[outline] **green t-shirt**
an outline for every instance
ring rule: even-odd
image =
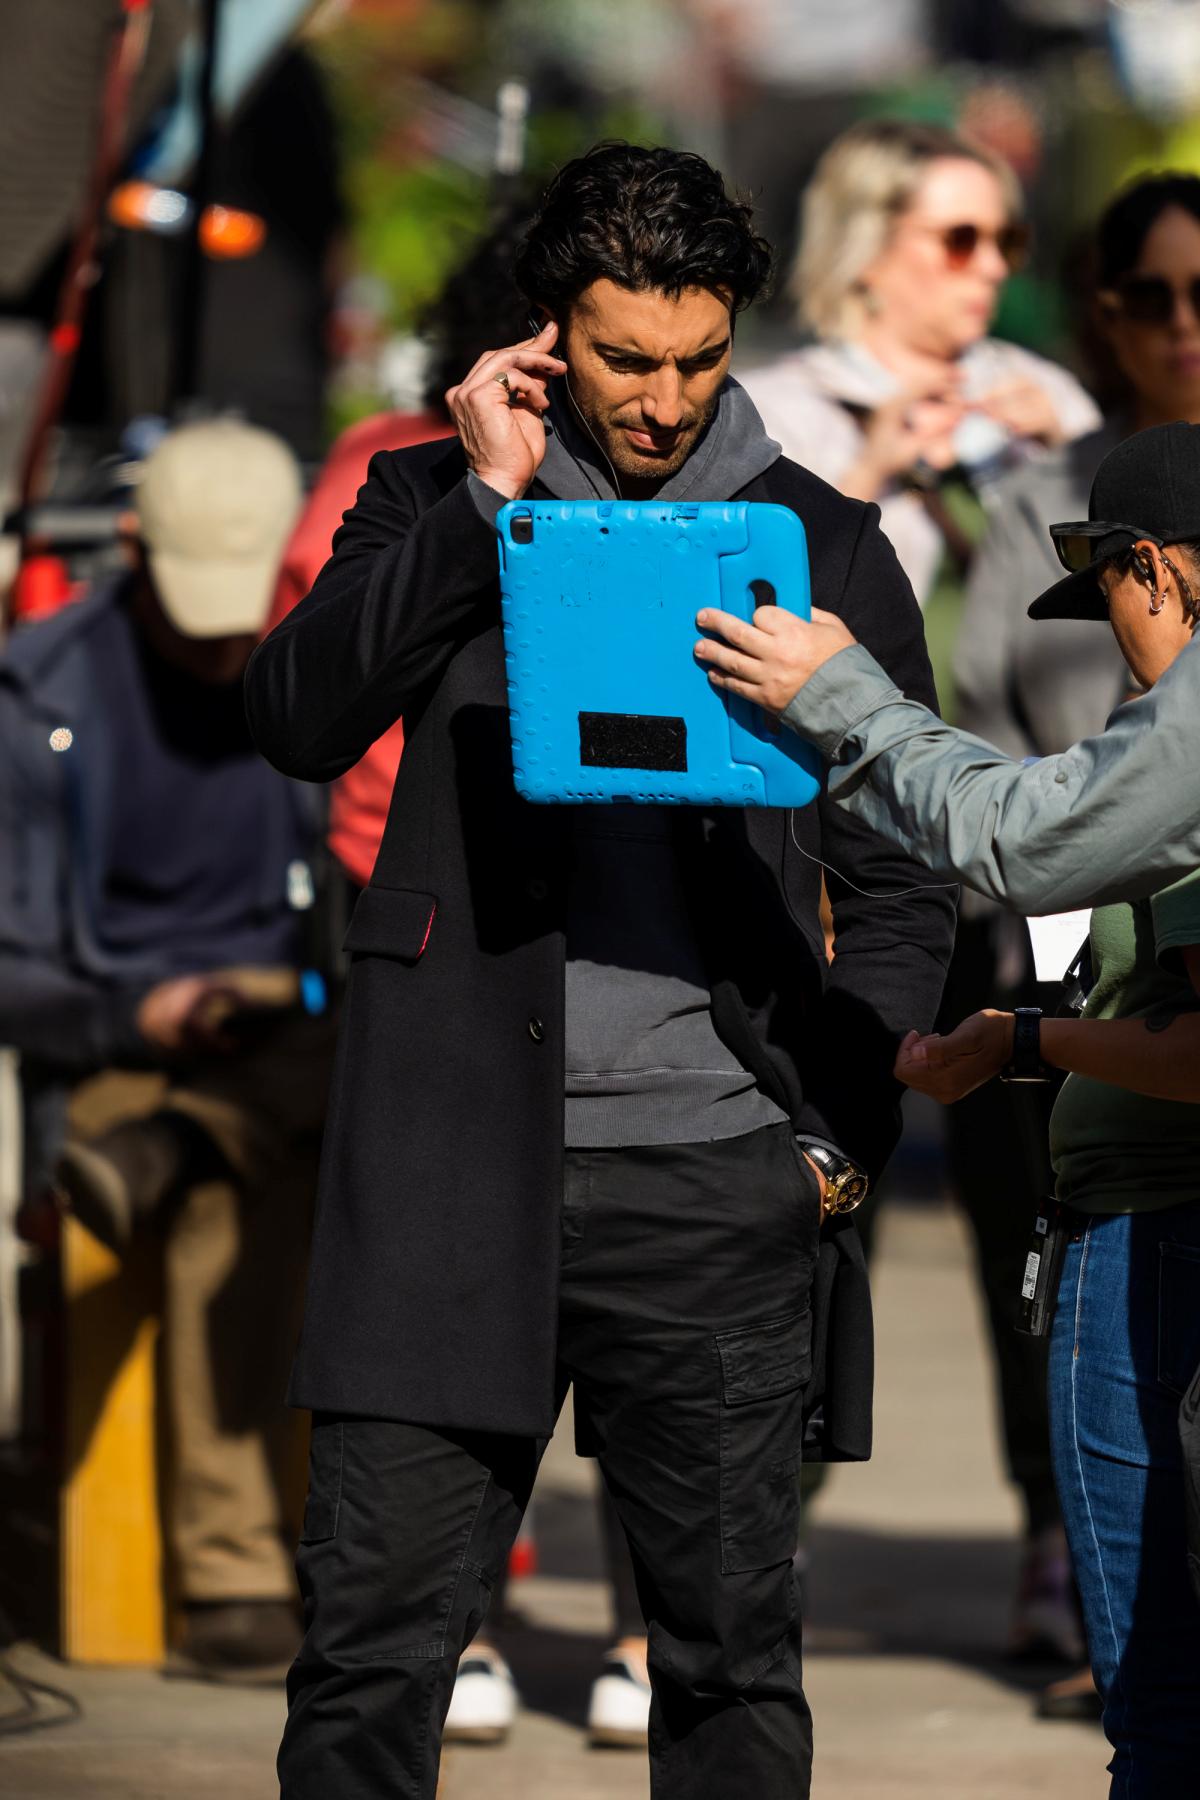
[[[1072,1073],[1065,1081],[1053,1110],[1049,1137],[1059,1199],[1088,1212],[1117,1213],[1159,1209],[1200,1196],[1200,1104],[1155,1099]],[[1094,985],[1082,1016],[1095,1019],[1151,1018],[1156,1024],[1200,1007],[1200,999],[1187,977],[1180,952],[1185,946],[1200,945],[1200,870],[1147,899],[1098,908],[1091,916],[1090,938]]]

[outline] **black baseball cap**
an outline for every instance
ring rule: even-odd
[[[1040,595],[1028,608],[1030,618],[1108,619],[1108,608],[1095,571],[1105,560],[1141,538],[1163,545],[1200,539],[1200,425],[1177,421],[1138,432],[1119,443],[1102,461],[1092,483],[1087,521],[1050,525],[1050,533],[1058,559],[1071,572]]]

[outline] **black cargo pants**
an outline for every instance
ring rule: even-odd
[[[810,1294],[819,1225],[818,1184],[783,1124],[717,1143],[568,1153],[563,1210],[559,1353],[562,1390],[573,1383],[580,1445],[598,1456],[630,1545],[649,1636],[651,1790],[657,1800],[803,1800],[809,1793],[812,1724],[801,1681],[801,1628],[791,1560],[797,1539],[802,1387],[810,1368]],[[314,1420],[308,1503],[298,1565],[308,1629],[288,1683],[289,1715],[278,1760],[284,1800],[434,1800],[442,1729],[460,1654],[478,1628],[528,1500],[543,1442],[364,1418],[318,1415]]]

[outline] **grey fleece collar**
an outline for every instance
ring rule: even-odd
[[[781,446],[767,435],[764,425],[747,392],[730,376],[720,390],[715,417],[685,465],[660,488],[656,500],[722,501],[732,497],[781,458]],[[557,499],[619,499],[607,461],[559,380],[552,385],[545,457],[535,479]]]

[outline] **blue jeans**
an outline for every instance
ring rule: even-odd
[[[1104,1727],[1113,1747],[1111,1800],[1195,1800],[1200,1792],[1200,1604],[1189,1582],[1184,1487],[1178,1426],[1179,1403],[1200,1360],[1200,1200],[1167,1209],[1126,1215],[1081,1215],[1067,1251],[1050,1346],[1050,1417],[1055,1478],[1083,1606],[1093,1671],[1104,1702]]]

